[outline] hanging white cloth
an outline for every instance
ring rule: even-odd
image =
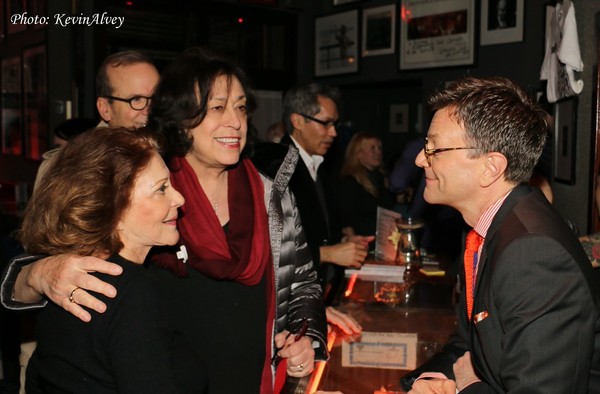
[[[557,3],[555,7],[548,7],[546,29],[545,56],[541,71],[541,80],[547,80],[547,99],[551,104],[563,98],[580,94],[583,88],[583,81],[576,79],[574,72],[583,72],[583,63],[580,52],[574,6],[570,0],[565,0]]]

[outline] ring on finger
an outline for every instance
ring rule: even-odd
[[[76,290],[80,289],[80,287],[75,287],[71,292],[68,298],[71,303],[76,303],[76,302],[73,297],[74,294]]]
[[[297,367],[297,372],[302,372],[304,368],[304,367],[303,363],[300,363]]]

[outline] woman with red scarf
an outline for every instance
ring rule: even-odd
[[[187,200],[178,223],[181,234],[180,243],[187,249],[188,259],[185,263],[169,250],[154,255],[155,264],[176,274],[155,268],[166,284],[165,301],[172,319],[192,338],[207,366],[210,393],[270,393],[273,387],[272,358],[278,351],[288,376],[299,377],[308,375],[314,367],[315,353],[320,360],[327,359],[325,318],[321,290],[292,196],[287,186],[297,160],[297,153],[292,150],[273,178],[259,173],[248,158],[241,158],[247,139],[247,83],[242,70],[198,47],[186,51],[164,71],[153,98],[150,123],[165,139],[167,161],[171,162],[172,182]],[[304,319],[309,323],[305,337],[295,342],[286,333],[298,331]]]

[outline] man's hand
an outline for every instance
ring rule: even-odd
[[[346,267],[360,268],[366,257],[368,252],[368,244],[376,237],[372,236],[352,236],[349,241],[333,245],[320,247],[320,257],[322,262],[327,262]]]
[[[453,380],[445,379],[421,379],[414,382],[411,390],[406,394],[456,394],[456,384]]]
[[[122,269],[119,265],[107,262],[101,259],[89,256],[83,257],[75,255],[58,255],[43,259],[29,265],[20,272],[15,285],[14,298],[19,301],[28,302],[39,300],[39,295],[46,295],[51,301],[60,306],[83,321],[87,322],[91,321],[91,314],[81,306],[89,308],[101,313],[106,310],[106,305],[85,290],[88,290],[99,293],[111,298],[116,297],[116,289],[112,286],[89,274],[91,272],[99,272],[115,276],[122,274]],[[73,296],[73,302],[68,298]],[[76,288],[80,289],[73,293]]]
[[[466,351],[464,355],[457,359],[453,366],[453,370],[455,375],[456,383],[458,390],[462,390],[469,385],[476,382],[480,381],[474,370],[472,363],[471,356],[470,352]]]
[[[345,334],[350,335],[360,334],[362,332],[362,328],[354,318],[349,315],[339,311],[334,308],[329,306],[326,310],[327,323],[337,327],[345,333]]]

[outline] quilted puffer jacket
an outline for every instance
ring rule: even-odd
[[[316,360],[326,360],[328,356],[326,345],[326,320],[321,287],[318,281],[317,274],[300,220],[293,195],[290,191],[288,185],[298,159],[298,150],[289,148],[282,163],[272,163],[268,166],[262,166],[260,160],[254,161],[264,183],[265,202],[269,218],[270,238],[275,271],[276,305],[276,320],[274,329],[276,333],[285,329],[289,330],[299,326],[304,317],[308,318],[308,334],[314,341]]]

